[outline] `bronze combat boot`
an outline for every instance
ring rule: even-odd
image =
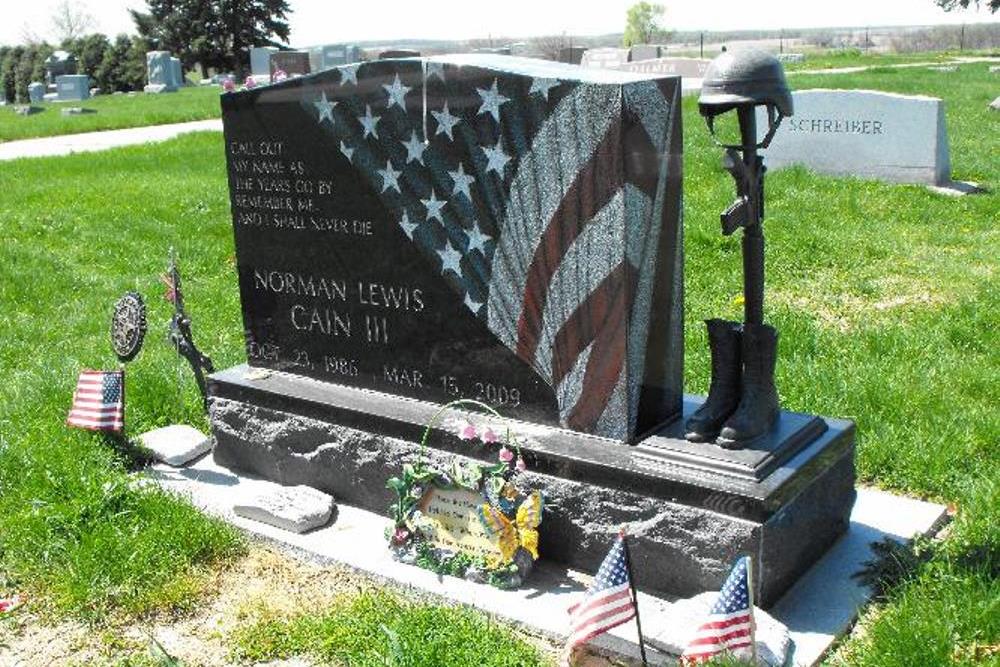
[[[767,325],[747,325],[743,328],[743,362],[742,395],[735,413],[725,422],[717,441],[720,446],[731,449],[740,449],[750,441],[768,432],[777,420],[779,412],[778,397],[774,380],[778,334],[774,328]]]
[[[713,440],[719,433],[723,424],[736,409],[740,401],[742,364],[741,359],[741,327],[739,323],[716,319],[710,319],[706,321],[711,357],[711,380],[709,392],[705,402],[685,423],[685,438],[692,442],[705,442]]]

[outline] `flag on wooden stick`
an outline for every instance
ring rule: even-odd
[[[72,406],[67,419],[67,425],[89,429],[120,432],[124,426],[124,370],[112,371],[85,370],[81,371],[73,398]]]
[[[681,664],[688,665],[702,663],[724,652],[750,647],[755,648],[752,587],[751,582],[752,563],[749,557],[742,557],[737,561],[720,591],[718,598],[710,610],[708,617],[699,627],[681,656]]]
[[[569,609],[571,627],[565,650],[564,656],[569,656],[575,647],[585,643],[590,639],[638,616],[631,577],[627,546],[623,531],[617,538],[610,551],[602,563],[594,580],[586,592],[583,600]]]

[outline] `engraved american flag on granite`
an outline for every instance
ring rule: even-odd
[[[609,81],[578,80],[520,59],[503,59],[517,75],[489,67],[497,61],[474,56],[452,56],[445,59],[408,59],[379,61],[341,67],[323,83],[301,87],[301,105],[331,138],[331,143],[365,179],[397,221],[401,240],[416,245],[471,313],[550,386],[557,399],[560,423],[568,428],[618,438],[628,438],[635,429],[659,250],[668,246],[674,268],[671,310],[679,333],[679,218],[664,214],[667,198],[679,201],[679,191],[668,193],[667,177],[681,167],[666,160],[670,145],[679,143],[679,87],[674,79],[620,82],[616,73],[596,74]]]

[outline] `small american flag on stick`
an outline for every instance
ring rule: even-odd
[[[742,557],[736,562],[707,618],[697,630],[694,636],[682,654],[681,661],[682,665],[691,665],[706,662],[713,657],[725,652],[754,646],[754,628],[752,590],[750,585],[751,571],[751,560],[747,557]]]
[[[67,419],[67,425],[88,429],[120,432],[124,426],[124,370],[106,371],[84,370],[80,373],[74,394],[72,406]]]
[[[617,538],[610,551],[602,563],[594,580],[586,592],[583,600],[569,609],[571,627],[564,654],[567,658],[575,647],[585,643],[590,639],[638,616],[633,592],[628,559],[628,551],[623,531]]]

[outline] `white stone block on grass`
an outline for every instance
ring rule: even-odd
[[[275,488],[264,490],[247,497],[233,506],[234,514],[296,533],[301,533],[325,525],[329,520],[335,506],[333,497],[323,492],[304,485]]]
[[[212,449],[212,438],[192,427],[187,425],[171,425],[146,432],[138,437],[140,445],[151,452],[156,460],[175,467],[182,467]]]

